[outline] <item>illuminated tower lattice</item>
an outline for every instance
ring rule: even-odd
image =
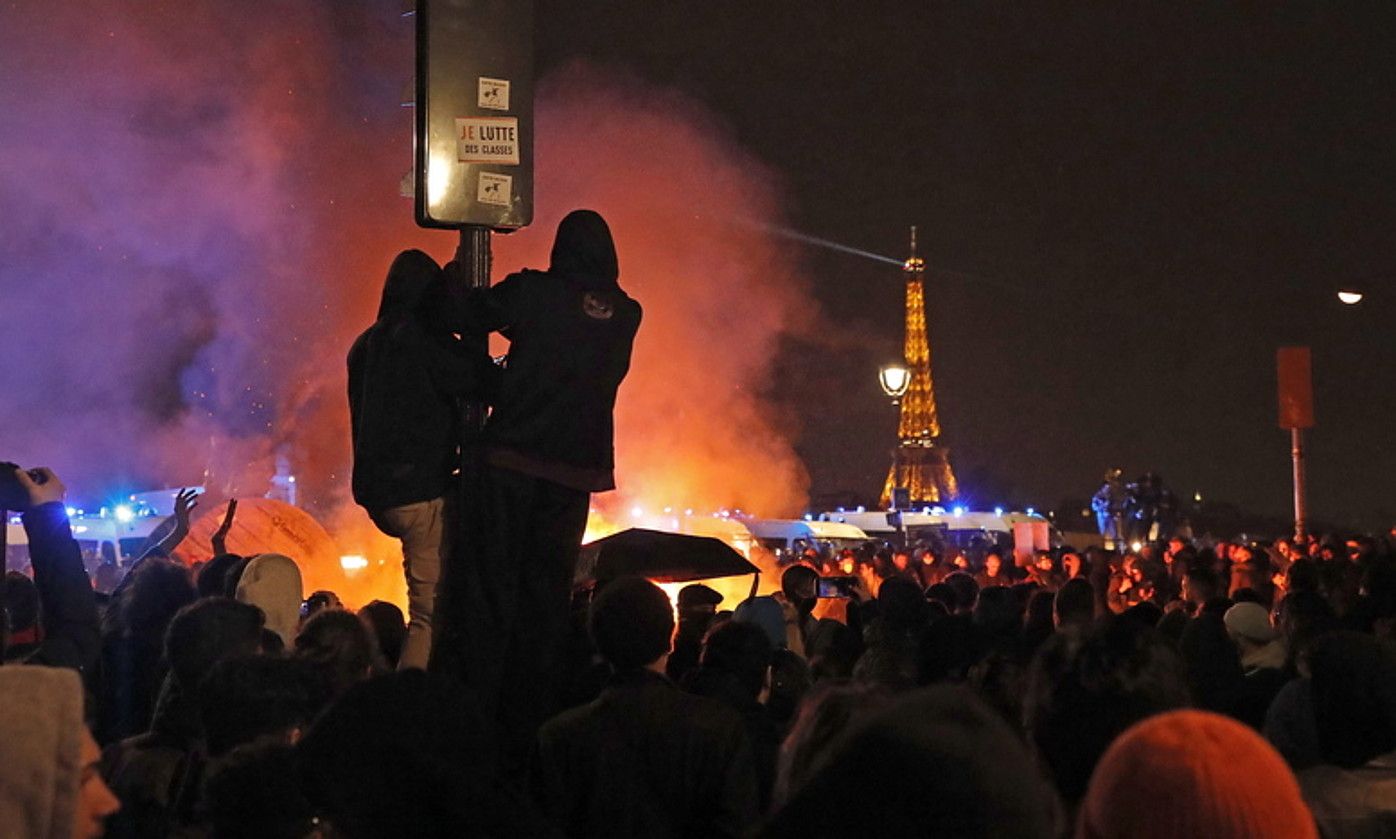
[[[934,394],[929,340],[927,332],[924,281],[924,261],[917,255],[916,229],[911,227],[911,254],[903,267],[906,278],[905,364],[910,374],[910,385],[900,401],[899,446],[893,451],[893,462],[882,492],[881,503],[887,508],[894,488],[906,487],[913,503],[939,503],[955,499],[958,492],[947,449],[939,444],[940,428]]]

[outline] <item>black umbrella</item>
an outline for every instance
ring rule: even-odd
[[[712,578],[759,573],[759,569],[730,546],[716,538],[686,535],[632,527],[583,546],[574,581],[607,580],[626,575],[640,576],[659,582],[684,582]]]

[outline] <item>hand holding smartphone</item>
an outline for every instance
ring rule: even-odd
[[[817,582],[817,588],[816,597],[821,598],[837,598],[848,599],[854,597],[853,591],[858,584],[858,578],[854,576],[831,576],[829,577],[821,577]]]

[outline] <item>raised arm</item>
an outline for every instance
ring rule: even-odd
[[[232,525],[236,512],[238,502],[236,498],[231,498],[228,503],[228,507],[222,522],[211,538],[212,549],[215,556],[228,553],[226,545],[226,539]]]
[[[184,488],[179,491],[174,499],[174,512],[153,531],[136,555],[138,559],[143,558],[153,552],[168,556],[172,553],[189,533],[191,511],[197,504],[198,489]]]
[[[65,487],[51,470],[41,467],[33,478],[23,470],[16,470],[16,478],[27,494],[28,506],[21,515],[28,539],[35,583],[39,594],[45,635],[43,643],[30,659],[31,663],[70,667],[80,670],[91,668],[100,649],[99,624],[94,595],[76,542],[72,536],[63,502]]]

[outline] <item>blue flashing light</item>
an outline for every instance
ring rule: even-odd
[[[994,510],[995,515],[1002,516],[1005,510],[1001,507],[995,507]]]
[[[860,505],[856,508],[856,512],[861,513],[867,512],[866,511],[864,505]]]
[[[965,513],[965,508],[960,506],[953,507],[953,515],[957,517],[961,516]]]
[[[803,517],[805,521],[813,521],[814,519],[813,515],[808,513],[806,513]]]
[[[115,518],[120,522],[124,523],[132,521],[135,517],[135,512],[130,506],[123,504],[115,506],[114,514]]]
[[[70,505],[65,508],[65,514],[70,518],[75,516],[78,514],[78,510]]]
[[[1027,507],[1025,512],[1029,515],[1035,515],[1036,513],[1034,508],[1032,507]]]

